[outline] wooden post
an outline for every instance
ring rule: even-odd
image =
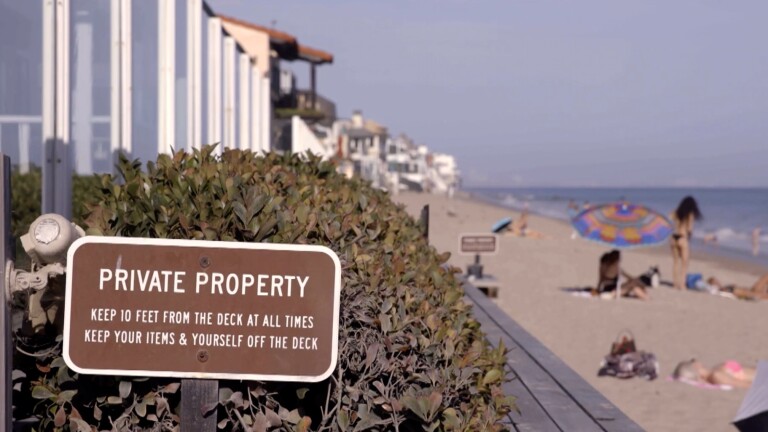
[[[202,408],[206,406],[218,402],[218,380],[183,379],[181,383],[181,420],[180,422],[181,432],[209,432],[217,430],[217,417],[215,411],[203,418]]]
[[[423,231],[423,235],[425,239],[428,239],[429,235],[429,205],[427,204],[422,208],[421,212],[420,221],[422,225]]]
[[[2,398],[3,418],[0,422],[0,432],[12,432],[12,371],[13,367],[12,360],[12,336],[10,314],[10,299],[6,297],[10,287],[6,284],[8,264],[13,261],[13,239],[11,233],[11,195],[10,172],[10,158],[0,152],[0,180],[2,184],[0,188],[0,214],[2,218],[0,222],[0,264],[0,280],[2,284],[2,289],[0,311],[0,324],[2,328],[0,335],[0,346],[2,350],[0,354],[0,392]]]

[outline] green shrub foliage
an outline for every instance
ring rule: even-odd
[[[462,297],[463,292],[451,269],[445,265],[447,254],[439,255],[424,239],[416,222],[382,192],[361,181],[348,179],[336,173],[334,166],[311,156],[269,154],[263,157],[237,150],[226,150],[218,157],[211,146],[196,152],[162,155],[143,172],[138,162],[122,161],[119,168],[123,179],[119,184],[110,176],[104,175],[86,223],[88,234],[99,235],[327,245],[339,255],[343,267],[338,364],[333,376],[321,383],[241,382],[219,381],[219,403],[205,408],[218,418],[220,429],[257,431],[436,430],[483,431],[501,430],[500,419],[512,407],[513,399],[502,394],[504,349],[490,349]],[[174,429],[178,421],[179,384],[176,380],[81,376],[68,371],[55,345],[52,354],[38,359],[33,366],[15,373],[31,390],[31,399],[38,403],[33,411],[43,417],[43,429],[61,427],[81,430],[102,429]]]
[[[40,215],[41,209],[41,170],[37,167],[33,167],[28,171],[23,173],[17,168],[13,168],[11,176],[11,185],[12,189],[11,198],[11,228],[13,235],[17,237],[24,234],[34,220]]]

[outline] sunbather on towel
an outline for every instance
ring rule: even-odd
[[[714,277],[710,277],[707,281],[709,285],[714,286],[722,292],[726,292],[731,293],[737,297],[743,299],[748,299],[755,300],[759,299],[768,300],[768,273],[758,279],[753,286],[749,288],[743,287],[738,287],[734,285],[724,285]]]
[[[738,362],[733,360],[729,360],[716,366],[711,369],[706,368],[702,363],[694,359],[679,363],[676,367],[672,375],[674,379],[690,383],[697,383],[719,385],[724,385],[733,387],[746,388],[750,387],[755,377],[755,369],[743,366]]]
[[[627,297],[632,297],[644,300],[649,298],[645,284],[638,278],[632,276],[620,269],[620,253],[617,249],[613,251],[603,254],[600,260],[599,271],[599,277],[596,289],[596,294],[601,294],[607,292],[612,292],[616,290],[619,272],[621,272],[623,279],[621,287],[621,295]]]
[[[540,239],[546,237],[541,233],[531,229],[528,225],[528,217],[529,213],[528,206],[526,203],[519,217],[511,223],[507,230],[507,233],[516,237],[524,237]]]

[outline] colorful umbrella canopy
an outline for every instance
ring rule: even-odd
[[[572,219],[572,225],[582,237],[616,247],[630,247],[652,245],[664,241],[672,232],[672,224],[667,217],[645,206],[622,202],[597,206],[583,211]]]

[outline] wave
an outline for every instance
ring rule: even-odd
[[[730,227],[724,227],[713,230],[709,230],[705,232],[694,232],[694,238],[701,239],[709,239],[713,237],[719,241],[743,241],[751,243],[752,241],[752,232],[740,231]],[[768,243],[768,234],[759,235],[759,243]]]

